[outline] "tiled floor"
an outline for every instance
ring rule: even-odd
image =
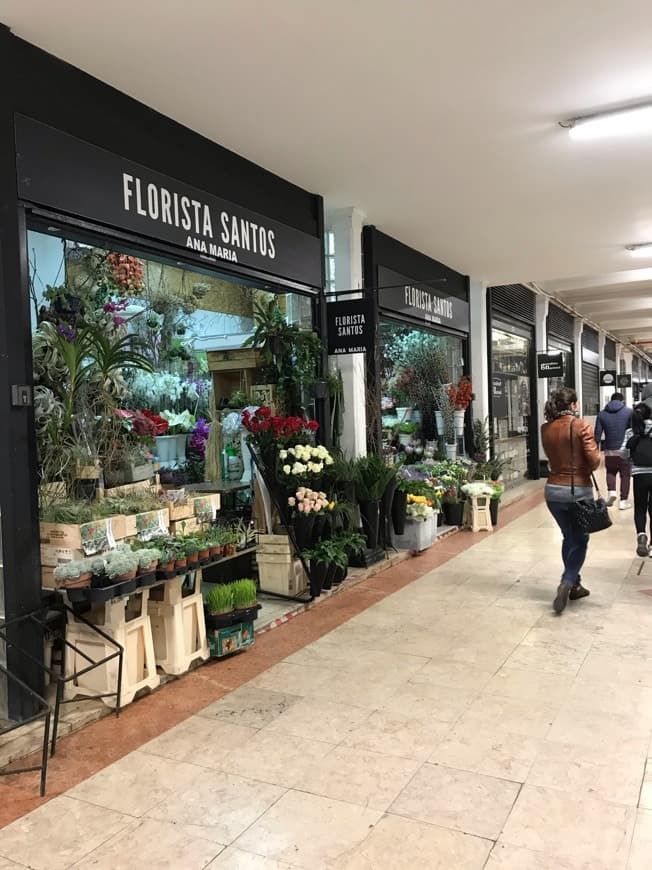
[[[0,831],[0,868],[168,868],[385,870],[420,867],[432,870],[643,870],[652,868],[652,761],[646,771],[652,733],[652,597],[640,593],[652,587],[652,559],[640,577],[633,549],[632,513],[616,513],[614,528],[593,538],[583,580],[593,593],[556,618],[549,607],[559,572],[558,535],[543,505],[527,512],[500,531],[412,581],[306,645],[288,643],[307,615],[271,633],[288,644],[286,655],[242,685],[161,734]]]

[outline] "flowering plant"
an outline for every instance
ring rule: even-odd
[[[143,409],[141,413],[151,421],[156,429],[155,433],[157,436],[164,435],[167,431],[169,427],[169,422],[159,415],[148,409]]]
[[[261,455],[267,454],[279,447],[287,447],[315,433],[320,425],[315,421],[307,421],[300,417],[288,416],[290,417],[273,416],[269,407],[260,407],[253,413],[248,409],[244,410],[242,416],[242,424],[249,433],[248,440],[256,446]]]
[[[411,519],[415,520],[424,521],[433,515],[435,511],[432,505],[427,503],[425,499],[423,501],[409,502],[406,511],[406,516]],[[414,497],[418,499],[423,497]]]
[[[469,408],[472,398],[472,382],[468,376],[463,376],[459,381],[457,385],[453,384],[449,384],[446,390],[451,403],[456,410],[465,410]]]
[[[505,487],[503,481],[495,481],[485,481],[493,490],[492,497],[493,500],[499,500],[505,492]]]
[[[414,369],[410,366],[403,366],[399,365],[395,369],[388,381],[387,386],[388,392],[395,403],[406,405],[411,404],[410,395],[410,386],[414,376]]]
[[[162,411],[160,416],[169,423],[169,434],[185,434],[191,432],[195,424],[195,417],[186,410],[181,413],[177,413],[170,411]]]
[[[279,476],[284,477],[303,477],[307,475],[318,475],[322,473],[325,466],[333,465],[334,460],[324,446],[300,445],[279,450]]]
[[[461,491],[466,495],[470,497],[485,496],[493,497],[494,489],[488,482],[482,481],[475,481],[473,482],[467,483],[461,486]]]
[[[323,512],[327,509],[333,510],[334,506],[334,502],[329,502],[326,492],[321,491],[317,491],[304,487],[299,487],[296,491],[295,496],[288,497],[288,506],[296,511],[299,515],[310,516]]]

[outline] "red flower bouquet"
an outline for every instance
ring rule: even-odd
[[[314,435],[320,425],[315,421],[308,421],[295,416],[284,417],[272,415],[270,407],[260,407],[252,415],[247,409],[243,412],[242,423],[249,434],[249,440],[256,448],[270,468],[275,468],[275,461],[272,456],[277,448],[292,446],[306,440],[306,436]]]
[[[153,423],[156,430],[154,434],[158,436],[163,435],[167,432],[170,423],[159,415],[148,409],[144,409],[140,412]]]
[[[467,410],[471,404],[473,391],[471,379],[467,376],[463,376],[460,380],[457,385],[451,383],[447,388],[447,394],[455,410]]]

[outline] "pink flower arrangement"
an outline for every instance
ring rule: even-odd
[[[306,515],[319,513],[332,506],[325,492],[317,492],[305,487],[298,487],[295,496],[288,497],[288,506],[295,509],[298,513]]]

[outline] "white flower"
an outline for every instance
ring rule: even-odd
[[[292,467],[291,472],[294,475],[299,475],[305,473],[307,469],[306,465],[302,464],[303,463],[296,461]]]
[[[283,449],[279,452],[279,456],[281,460],[285,460],[286,459],[288,455],[288,451]]]
[[[296,504],[296,498],[294,497],[289,497],[288,500],[288,505],[292,507],[294,507]]]
[[[329,466],[333,464],[334,462],[333,458],[329,455],[325,457],[324,461],[327,466]]]
[[[291,466],[288,464],[287,464],[283,466],[283,470],[284,474],[289,475],[290,475],[291,471]]]
[[[313,464],[313,469],[312,469],[314,473],[320,473],[323,469],[323,463]]]

